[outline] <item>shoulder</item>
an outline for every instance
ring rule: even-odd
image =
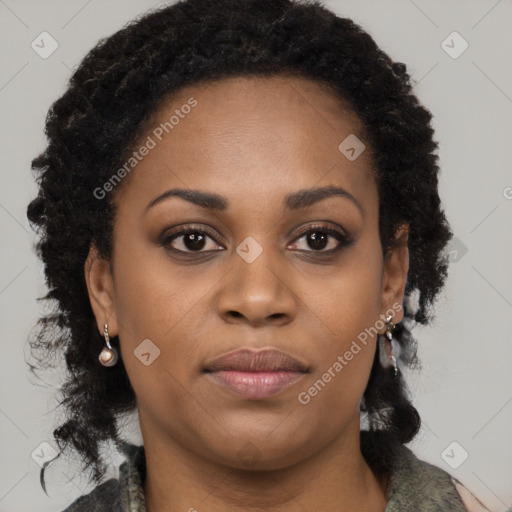
[[[121,494],[121,487],[119,481],[113,478],[99,485],[87,494],[79,497],[62,512],[102,512],[106,510],[113,512],[122,511]]]
[[[112,478],[99,485],[87,494],[79,497],[62,512],[103,512],[107,511],[112,512],[143,512],[145,508],[143,485],[145,478],[145,456],[144,447],[125,443],[120,449],[126,458],[119,468],[119,479]]]
[[[419,459],[410,448],[399,442],[391,432],[384,430],[360,430],[361,451],[367,462],[377,477],[383,480],[386,491],[387,506],[384,512],[401,512],[405,510],[417,512],[490,512],[463,484],[443,469],[426,461]]]
[[[485,507],[481,501],[458,480],[452,476],[452,481],[458,492],[468,512],[489,512],[489,509]],[[512,511],[512,507],[510,510]]]
[[[456,485],[455,481],[449,473],[441,468],[420,459],[405,445],[399,445],[395,448],[393,457],[387,495],[388,505],[385,512],[397,512],[403,510],[415,510],[425,512],[435,512],[449,510],[453,512],[467,512],[478,511],[487,509],[474,509],[467,508]]]

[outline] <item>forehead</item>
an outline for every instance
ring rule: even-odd
[[[355,195],[360,194],[372,183],[372,160],[370,147],[366,143],[363,152],[355,160],[350,160],[340,149],[340,144],[347,140],[364,141],[362,122],[329,85],[302,78],[280,75],[269,77],[234,77],[187,87],[164,99],[146,124],[146,129],[137,147],[150,142],[151,148],[130,175],[128,191],[136,192],[139,199],[157,195],[166,189],[175,187],[206,190],[233,197],[230,203],[251,199],[260,202],[273,197],[279,199],[293,190],[333,184],[343,186]]]

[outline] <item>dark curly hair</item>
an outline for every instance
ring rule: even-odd
[[[137,401],[122,361],[110,368],[101,367],[97,357],[104,343],[97,327],[88,296],[83,267],[92,242],[103,258],[110,259],[112,248],[112,230],[115,217],[114,190],[106,200],[98,200],[94,194],[122,164],[146,129],[146,124],[164,98],[187,85],[208,82],[232,76],[259,76],[284,75],[308,78],[325,85],[362,120],[365,138],[371,149],[379,198],[379,232],[384,257],[396,241],[397,228],[408,223],[410,263],[404,299],[404,320],[396,326],[395,335],[402,349],[401,366],[419,367],[415,340],[410,332],[415,323],[430,323],[433,303],[446,278],[448,262],[443,250],[452,235],[440,203],[438,192],[438,165],[430,112],[418,103],[406,66],[391,59],[360,26],[349,19],[338,17],[315,0],[184,0],[146,13],[108,38],[101,39],[76,68],[63,95],[51,106],[46,121],[47,149],[31,162],[40,191],[27,208],[28,219],[38,235],[37,253],[44,263],[48,294],[37,300],[48,300],[55,308],[40,318],[29,340],[34,363],[28,363],[32,372],[52,366],[49,357],[64,353],[67,371],[59,402],[66,414],[65,421],[52,433],[61,451],[75,450],[89,479],[99,484],[106,470],[100,453],[102,443],[113,441],[118,448],[123,445],[118,422],[122,414],[136,410]],[[385,474],[389,459],[386,454],[394,443],[409,443],[420,429],[420,417],[412,404],[401,372],[397,379],[379,364],[377,350],[361,406],[371,433],[361,431],[361,452],[377,474]],[[118,347],[119,340],[114,336],[111,343]]]

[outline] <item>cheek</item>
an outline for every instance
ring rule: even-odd
[[[335,274],[331,274],[329,279],[322,280],[318,286],[304,286],[304,302],[312,311],[320,329],[317,340],[318,352],[317,366],[307,383],[301,390],[304,394],[297,400],[306,407],[312,407],[322,418],[327,414],[341,418],[349,411],[358,412],[358,405],[366,387],[375,355],[377,337],[375,332],[382,330],[379,320],[381,312],[381,282],[382,262],[379,244],[364,242]]]
[[[164,388],[170,392],[186,379],[186,369],[190,369],[196,355],[194,349],[194,327],[191,322],[195,315],[195,308],[205,296],[208,287],[204,280],[187,278],[185,273],[177,271],[175,266],[170,265],[164,250],[149,250],[142,244],[133,242],[130,246],[130,250],[118,250],[114,264],[115,306],[122,357],[133,387],[138,397],[142,399],[150,399],[155,390]],[[119,249],[123,249],[123,244],[119,244]],[[126,242],[124,249],[129,248]]]
[[[382,259],[380,253],[380,246],[373,238],[367,237],[358,241],[358,245],[342,261],[340,265],[331,267],[325,275],[303,277],[300,293],[303,301],[314,313],[327,338],[334,342],[339,350],[350,340],[356,337],[366,328],[374,324],[381,312]]]
[[[164,248],[155,245],[144,239],[142,235],[129,237],[128,233],[119,232],[116,241],[116,251],[114,263],[115,303],[120,332],[125,331],[125,340],[133,343],[148,338],[162,342],[195,304],[205,295],[206,284],[199,279],[189,279],[190,271],[185,272],[171,262]]]
[[[189,421],[193,421],[195,414],[199,415],[199,411],[195,411],[189,397],[186,384],[197,357],[193,326],[190,321],[194,316],[194,306],[205,294],[205,287],[195,280],[186,282],[175,273],[165,276],[165,268],[161,268],[157,262],[147,259],[142,267],[129,261],[120,264],[117,278],[120,283],[116,292],[116,311],[119,321],[119,336],[122,356],[130,382],[135,392],[140,409],[152,411],[151,416],[163,422],[168,429],[172,426],[167,423],[171,411],[179,417],[187,415],[183,411],[188,411]]]

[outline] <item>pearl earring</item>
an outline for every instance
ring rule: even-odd
[[[110,342],[110,338],[108,332],[108,324],[105,324],[104,329],[104,334],[105,342],[107,346],[103,348],[99,356],[99,360],[102,365],[108,367],[113,366],[117,363],[118,359],[118,354],[116,349],[111,346]]]

